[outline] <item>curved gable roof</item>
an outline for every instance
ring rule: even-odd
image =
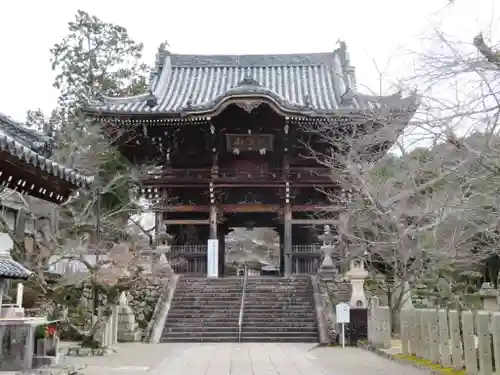
[[[103,101],[92,109],[99,111],[115,113],[143,113],[173,115],[208,114],[218,108],[222,103],[233,98],[247,98],[258,97],[268,99],[286,112],[312,114],[333,114],[340,110],[372,110],[381,104],[381,98],[364,95],[357,93],[354,69],[350,64],[345,45],[341,43],[340,47],[333,52],[301,54],[245,55],[191,55],[173,54],[161,49],[158,55],[156,69],[152,76],[151,93],[125,98],[103,97]],[[400,96],[390,105],[400,106]],[[382,99],[387,105],[387,98],[393,99],[394,95]]]

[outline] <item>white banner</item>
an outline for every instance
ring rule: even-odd
[[[210,277],[218,277],[218,254],[219,244],[217,239],[209,239],[207,245],[207,276]]]

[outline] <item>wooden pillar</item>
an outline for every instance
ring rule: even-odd
[[[164,229],[163,226],[163,212],[157,211],[155,211],[155,247],[159,245],[160,245],[161,238],[160,238]]]
[[[224,229],[225,228],[219,228],[218,233],[219,246],[218,261],[218,267],[219,277],[223,277],[224,276],[225,268],[225,239],[226,233]]]
[[[284,248],[284,230],[283,226],[280,226],[276,228],[276,230],[279,236],[279,271],[280,276],[284,276],[285,263]]]
[[[286,181],[286,185],[285,192],[286,196],[284,208],[284,236],[283,240],[284,250],[284,276],[286,277],[292,275],[292,214],[290,200],[290,183]]]
[[[283,245],[284,261],[284,276],[286,277],[291,275],[293,271],[292,268],[293,264],[292,255],[292,215],[290,198],[291,200],[291,186],[289,181],[285,181],[285,194],[284,217]],[[290,154],[289,119],[287,118],[285,122],[284,131],[283,167],[284,171],[284,176],[287,180],[289,178],[290,162]]]

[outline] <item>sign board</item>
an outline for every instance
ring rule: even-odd
[[[218,277],[218,250],[219,246],[218,241],[217,239],[209,239],[207,245],[207,276],[210,277]]]
[[[337,323],[340,323],[345,324],[350,323],[350,306],[346,303],[340,303],[336,305],[336,319]]]

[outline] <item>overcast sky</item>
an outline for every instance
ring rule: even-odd
[[[358,83],[378,92],[378,77],[373,61],[383,68],[391,59],[390,72],[392,78],[412,73],[408,57],[401,57],[409,50],[420,49],[419,37],[424,33],[429,34],[433,25],[443,29],[449,34],[468,42],[480,31],[490,35],[492,24],[498,24],[498,12],[493,9],[496,2],[500,8],[500,0],[455,0],[455,5],[447,7],[447,0],[310,0],[306,1],[262,0],[243,1],[217,0],[150,1],[106,0],[18,0],[1,2],[0,45],[1,50],[0,71],[0,111],[22,121],[28,109],[41,108],[48,113],[55,105],[56,93],[51,87],[53,76],[49,61],[49,48],[65,35],[68,23],[79,8],[106,20],[128,28],[132,38],[145,43],[145,62],[152,63],[158,45],[165,40],[169,42],[172,52],[181,53],[232,54],[322,52],[334,50],[338,38],[347,43],[352,63],[356,67]]]

